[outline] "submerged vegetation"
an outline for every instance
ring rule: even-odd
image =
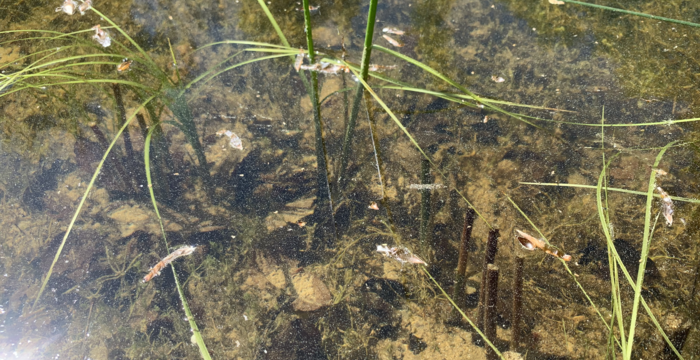
[[[464,358],[483,355],[487,358],[694,358],[700,353],[696,321],[700,307],[697,291],[700,254],[697,245],[697,134],[693,132],[695,95],[681,91],[688,85],[646,78],[649,56],[631,59],[602,39],[620,65],[591,60],[591,44],[577,49],[563,25],[588,28],[609,35],[643,23],[632,14],[617,28],[599,25],[612,15],[598,9],[589,23],[545,1],[534,16],[520,4],[484,6],[477,2],[430,0],[416,4],[393,4],[405,12],[390,11],[374,0],[365,8],[349,0],[339,12],[337,4],[245,2],[202,9],[187,38],[164,19],[147,18],[153,14],[190,19],[152,2],[132,5],[136,21],[122,17],[126,5],[67,1],[57,12],[51,30],[28,29],[25,17],[2,18],[9,30],[0,32],[0,117],[3,129],[0,219],[7,233],[1,245],[4,294],[0,298],[5,331],[0,333],[0,353],[24,357],[113,358]],[[624,91],[611,93],[613,71],[635,77],[619,76]],[[221,16],[234,6],[240,22],[236,28]],[[676,71],[695,73],[688,59],[674,63]],[[512,13],[537,24],[536,28],[513,20]],[[51,329],[49,334],[37,334],[36,323]],[[663,105],[641,101],[653,94]],[[535,49],[534,40],[555,45]],[[629,81],[655,85],[635,88]]]

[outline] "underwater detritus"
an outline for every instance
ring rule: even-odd
[[[218,136],[224,136],[224,135],[230,138],[230,142],[229,143],[232,148],[240,150],[243,150],[243,147],[242,142],[238,135],[228,130],[222,129],[215,134]]]
[[[55,9],[55,12],[59,12],[63,11],[65,13],[69,15],[73,15],[74,14],[77,7],[77,3],[73,0],[65,0],[63,4],[59,7]]]
[[[661,203],[661,207],[662,213],[665,219],[668,226],[672,226],[673,221],[674,205],[672,200],[670,196],[659,186],[657,186],[656,189],[659,193],[661,197],[662,202]]]
[[[100,25],[98,24],[90,29],[95,30],[95,35],[93,35],[93,39],[94,39],[105,48],[110,46],[111,44],[111,39],[109,35],[106,31],[102,29]]]
[[[385,256],[393,259],[398,261],[402,263],[406,263],[428,265],[424,261],[415,255],[409,250],[403,246],[393,247],[390,248],[385,244],[381,245],[377,245],[377,251],[381,253]]]
[[[519,230],[516,229],[517,234],[516,238],[524,249],[532,251],[536,249],[541,249],[546,253],[559,258],[565,261],[571,261],[572,257],[567,254],[560,254],[559,250],[553,248],[546,244],[545,242]]]
[[[180,257],[192,254],[196,248],[196,246],[184,246],[174,251],[159,262],[152,268],[150,270],[148,274],[143,278],[143,282],[148,282],[154,277],[160,275],[160,272],[170,263]]]

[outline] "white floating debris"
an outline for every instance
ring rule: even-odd
[[[405,34],[405,32],[396,28],[392,27],[385,27],[383,30],[384,33],[386,33],[401,36]]]
[[[84,0],[86,1],[82,1],[82,2],[78,8],[79,12],[80,12],[81,16],[85,14],[85,12],[91,8],[92,6],[92,0]]]
[[[65,1],[62,5],[62,6],[55,9],[56,12],[60,12],[62,11],[67,14],[72,16],[75,12],[77,5],[77,3],[73,0],[65,0]]]
[[[446,188],[446,186],[442,184],[410,184],[408,189],[417,190],[433,190],[442,188]]]
[[[98,24],[91,28],[93,30],[97,33],[92,37],[100,44],[104,47],[107,47],[111,45],[111,39],[108,34],[105,30],[101,29],[100,25]]]
[[[392,45],[396,47],[403,47],[404,45],[400,42],[387,35],[382,35],[385,40],[387,41]]]
[[[656,189],[659,193],[662,200],[661,205],[662,213],[666,220],[666,222],[669,227],[672,226],[673,221],[674,205],[671,198],[661,187],[657,186]]]
[[[499,83],[501,83],[505,81],[506,80],[502,77],[500,77],[492,76],[491,78],[494,82]]]
[[[548,0],[550,4],[557,5],[564,5],[565,3],[565,2],[558,0]]]
[[[398,261],[402,263],[406,263],[428,265],[423,260],[416,256],[409,250],[406,248],[401,246],[389,248],[386,243],[381,245],[377,245],[377,251],[381,253],[385,256],[393,259]]]
[[[228,130],[221,130],[216,133],[216,135],[220,136],[224,135],[230,138],[230,142],[229,143],[232,148],[240,150],[243,150],[242,142],[240,138],[234,133]]]

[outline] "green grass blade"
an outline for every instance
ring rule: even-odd
[[[67,240],[84,204],[86,199],[103,167],[104,163],[113,147],[123,132],[131,122],[138,112],[153,100],[154,96],[151,96],[138,107],[115,135],[112,141],[104,154],[95,171],[77,208],[73,216],[60,245],[56,253],[52,263],[43,281],[38,293],[32,306],[33,309],[38,302],[51,276],[54,267],[59,258]]]
[[[265,13],[276,32],[280,39],[283,45],[284,45],[289,48],[291,46],[290,45],[281,29],[271,13],[264,0],[258,0],[258,3]]]
[[[695,23],[687,21],[679,20],[638,12],[616,8],[606,6],[583,2],[572,0],[560,0],[564,2],[575,4],[609,11],[618,12],[631,15],[669,22],[694,27],[700,27],[700,24]]]
[[[546,186],[550,186],[567,187],[589,189],[595,189],[598,187],[591,185],[578,184],[556,183],[547,183],[525,182],[520,182],[518,183],[523,185]],[[630,190],[626,189],[609,187],[603,187],[604,190],[609,191],[627,193],[637,195],[647,195],[646,192]],[[672,200],[676,201],[696,204],[700,204],[700,200],[692,198],[688,198],[675,196],[670,196]],[[660,198],[660,194],[653,194],[653,197]]]
[[[642,247],[642,254],[639,265],[636,284],[628,338],[628,345],[623,354],[623,358],[627,360],[631,359],[633,345],[636,327],[637,315],[639,307],[644,276],[651,239],[651,209],[654,198],[653,196],[656,182],[656,170],[664,154],[669,147],[676,142],[671,142],[664,147],[659,153],[650,172],[647,194],[643,240]]]

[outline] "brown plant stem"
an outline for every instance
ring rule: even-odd
[[[479,310],[477,321],[477,325],[480,329],[484,327],[484,318],[485,308],[488,265],[494,263],[497,249],[499,233],[498,229],[494,229],[489,232],[484,260],[480,293]]]
[[[460,307],[464,306],[465,300],[466,273],[468,258],[468,251],[471,244],[471,237],[475,216],[475,212],[473,208],[468,208],[465,215],[464,223],[460,242],[458,266],[456,276],[455,286],[453,292],[453,298]],[[455,309],[453,309],[452,319],[456,321],[461,319],[459,312]]]
[[[521,331],[520,326],[522,315],[522,291],[523,281],[524,259],[523,255],[516,255],[515,258],[513,288],[512,326],[512,338],[511,349],[515,350],[519,347]]]
[[[496,327],[497,311],[498,282],[499,274],[499,269],[495,264],[490,264],[487,266],[486,279],[486,293],[484,319],[485,323],[484,334],[493,344],[497,337]],[[498,356],[491,347],[486,347],[486,356],[488,360],[495,360],[499,358]]]

